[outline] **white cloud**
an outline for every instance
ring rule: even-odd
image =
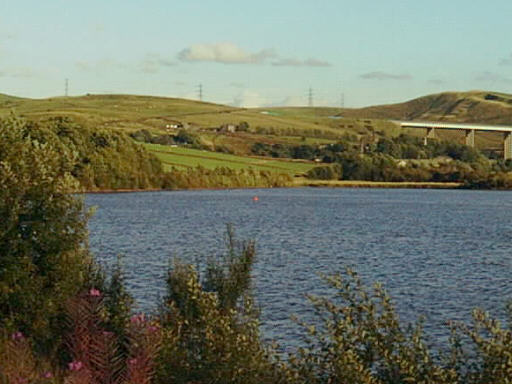
[[[273,100],[253,90],[243,90],[233,98],[233,102],[228,104],[239,107],[252,108],[291,107],[303,107],[308,105],[308,101],[307,97],[303,96],[292,95],[279,100],[273,99]],[[330,106],[337,107],[338,104],[324,98],[316,98],[314,102],[314,106]]]
[[[222,43],[206,44],[195,44],[183,50],[178,54],[178,58],[183,61],[196,62],[215,62],[227,64],[257,64],[262,63],[267,59],[276,57],[276,53],[271,49],[266,49],[253,53],[248,52],[233,43],[227,42]]]
[[[32,77],[35,75],[32,69],[27,67],[19,67],[15,68],[8,68],[0,69],[0,77],[7,77],[26,78]]]
[[[281,66],[304,67],[328,67],[332,65],[329,62],[313,58],[308,58],[310,59],[303,60],[292,58],[282,58],[272,63],[273,66]]]
[[[232,82],[228,85],[231,87],[236,88],[245,88],[245,84],[244,84],[240,82]]]
[[[279,106],[289,107],[300,106],[306,106],[307,104],[307,100],[305,97],[295,96],[289,96],[284,99],[280,101],[274,103],[268,106],[276,107]]]
[[[303,107],[308,106],[308,98],[305,96],[289,96],[281,100],[265,106],[272,107]],[[331,101],[325,98],[316,97],[314,100],[314,106],[333,107],[338,107],[340,102]]]
[[[122,63],[115,60],[109,59],[104,59],[97,61],[93,62],[81,61],[76,62],[75,64],[80,70],[90,72],[101,72],[106,70],[117,69],[125,69],[126,65]]]
[[[269,104],[267,99],[265,97],[254,91],[248,90],[244,90],[234,97],[232,104],[234,106],[239,107],[252,108],[256,108],[266,106]]]
[[[147,73],[157,73],[163,67],[168,67],[175,66],[177,63],[174,61],[167,58],[163,57],[158,54],[147,54],[144,60],[140,63],[139,68],[142,72]]]
[[[363,79],[370,80],[411,80],[412,78],[410,75],[406,74],[394,74],[381,71],[373,71],[375,72],[371,72],[360,75],[359,77]]]
[[[256,52],[249,52],[234,43],[228,42],[220,42],[222,43],[200,44],[195,44],[184,49],[178,53],[178,60],[188,62],[213,62],[227,64],[264,64],[269,63],[270,59],[276,59],[270,63],[274,66],[305,67],[328,67],[332,65],[329,62],[314,58],[302,59],[281,57],[274,49],[266,49]]]

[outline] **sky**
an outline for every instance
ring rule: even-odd
[[[400,102],[433,93],[482,89],[512,93],[512,41],[510,37],[510,23],[512,19],[512,0],[467,1],[365,0],[252,0],[86,0],[3,0],[0,4],[0,93],[35,98],[64,95],[66,78],[69,85],[69,95],[121,93],[198,99],[201,84],[204,101],[249,107],[308,105],[310,89],[314,106],[338,106],[355,107]]]

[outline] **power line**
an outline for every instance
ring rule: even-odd
[[[198,89],[198,96],[200,101],[203,101],[203,88],[202,84],[199,84]]]
[[[309,107],[313,107],[314,103],[313,102],[313,90],[310,86],[309,90],[308,99],[308,105]]]

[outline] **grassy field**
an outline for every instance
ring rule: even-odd
[[[82,125],[93,127],[106,127],[131,132],[141,129],[146,129],[154,133],[164,133],[168,123],[179,122],[198,132],[213,148],[217,145],[224,145],[239,154],[248,154],[250,145],[258,140],[270,143],[306,143],[333,142],[347,134],[354,135],[358,137],[380,135],[395,136],[405,131],[385,119],[465,121],[495,124],[512,124],[512,96],[500,93],[481,92],[454,92],[427,96],[399,104],[369,107],[358,109],[318,107],[284,107],[247,109],[183,99],[129,95],[88,95],[76,97],[56,97],[44,99],[27,99],[0,94],[0,116],[5,116],[13,112],[30,119],[43,119],[53,116],[69,116]],[[243,121],[249,123],[251,135],[238,133],[230,135],[216,134],[213,129],[225,124],[238,124]],[[476,144],[477,148],[502,148],[502,135],[477,133]],[[463,142],[463,133],[439,131],[439,137]],[[423,130],[406,130],[410,135],[424,136]]]
[[[452,182],[379,182],[369,181],[347,180],[313,180],[301,177],[299,177],[294,179],[294,186],[303,187],[301,186],[318,187],[347,188],[392,188],[425,189],[454,189],[458,188],[463,184]]]
[[[339,114],[342,110],[335,108],[288,108],[266,109],[246,109],[189,100],[147,96],[125,95],[90,95],[75,97],[57,97],[45,99],[27,99],[0,95],[0,116],[5,116],[13,112],[34,120],[55,116],[67,116],[84,125],[95,127],[106,127],[131,131],[147,129],[153,132],[163,132],[168,123],[179,122],[196,129],[210,130],[225,124],[238,124],[243,121],[247,122],[254,133],[264,130],[280,136],[328,138],[332,140],[341,137],[344,133],[365,134],[368,126],[372,126],[375,130],[386,129],[394,127],[391,123],[378,120],[370,122],[357,119],[332,119],[331,117]]]
[[[149,151],[157,156],[164,164],[164,168],[169,169],[174,166],[181,168],[201,166],[208,169],[214,169],[218,167],[225,167],[233,169],[244,169],[251,168],[255,170],[268,171],[288,174],[292,176],[301,175],[305,173],[317,164],[310,162],[272,159],[268,158],[248,157],[199,150],[180,147],[175,147],[152,144],[143,144]]]

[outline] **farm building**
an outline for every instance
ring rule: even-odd
[[[236,132],[237,128],[238,127],[234,124],[225,124],[220,127],[219,132],[225,132],[232,133]]]

